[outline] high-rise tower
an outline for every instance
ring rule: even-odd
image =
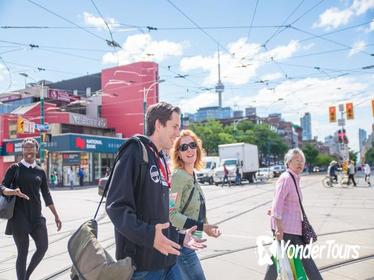
[[[220,62],[220,52],[218,47],[218,81],[215,88],[217,93],[218,93],[219,103],[219,107],[222,107],[222,94],[224,90],[224,86],[222,82],[221,83]]]

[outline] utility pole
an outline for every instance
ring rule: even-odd
[[[339,146],[340,153],[343,159],[343,161],[349,160],[349,154],[347,145],[344,140],[346,138],[342,138],[342,143],[340,143],[340,148]],[[345,125],[344,108],[344,104],[339,104],[339,111],[341,115],[339,120],[338,118],[338,126],[341,126],[341,132],[344,133],[345,129]]]
[[[40,160],[43,167],[44,163],[44,145],[45,145],[44,141],[44,137],[43,137],[45,133],[44,130],[44,124],[45,122],[44,117],[45,119],[44,112],[44,81],[41,82],[40,101],[40,109],[41,125],[42,129],[40,131],[40,151],[39,149]]]

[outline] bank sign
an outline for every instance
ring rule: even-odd
[[[125,139],[110,137],[105,137],[86,135],[77,134],[73,134],[69,133],[69,134],[53,136],[51,142],[45,144],[45,148],[50,152],[85,152],[108,153],[116,153],[123,142],[124,143]],[[2,156],[13,155],[22,153],[22,139],[18,140],[4,141],[3,146],[3,151]],[[36,139],[39,141],[39,138]]]

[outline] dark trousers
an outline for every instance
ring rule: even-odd
[[[29,248],[29,233],[15,232],[13,234],[13,238],[15,242],[17,249],[16,271],[18,280],[28,280],[32,272],[33,272],[44,256],[48,248],[48,236],[47,229],[45,224],[40,224],[34,228],[30,235],[35,242],[36,250],[31,259],[29,266],[26,268],[27,257]]]
[[[308,279],[315,280],[321,280],[323,279],[319,271],[312,258],[302,258],[302,261],[304,269],[307,275]],[[297,245],[302,245],[304,244],[300,236],[297,235],[284,233],[283,240],[286,242],[290,241],[290,244]],[[264,280],[276,280],[277,278],[277,273],[276,266],[273,264],[269,266],[268,265],[267,269]]]
[[[83,178],[84,180],[83,176],[80,176],[79,178],[79,182],[80,186],[83,186]]]
[[[230,188],[231,184],[231,183],[228,177],[228,175],[225,175],[222,182],[222,188],[224,185],[226,181],[229,186]]]
[[[350,181],[352,180],[354,186],[356,186],[356,183],[354,178],[354,174],[349,174],[348,177],[348,183],[346,184],[350,185]]]

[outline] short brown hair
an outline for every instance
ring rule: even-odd
[[[196,160],[194,166],[195,169],[200,170],[204,167],[203,157],[205,156],[205,152],[202,146],[202,141],[193,131],[186,129],[188,130],[182,130],[179,135],[174,142],[173,147],[170,154],[171,156],[173,169],[175,169],[180,168],[178,169],[184,168],[184,164],[182,160],[179,156],[179,148],[181,140],[183,137],[190,136],[197,144],[197,151]]]
[[[155,126],[156,120],[159,120],[162,125],[165,126],[167,121],[170,120],[172,113],[175,112],[180,115],[181,111],[179,107],[177,107],[165,102],[160,102],[149,106],[146,116],[147,129],[146,134],[149,136],[153,135],[155,131]]]

